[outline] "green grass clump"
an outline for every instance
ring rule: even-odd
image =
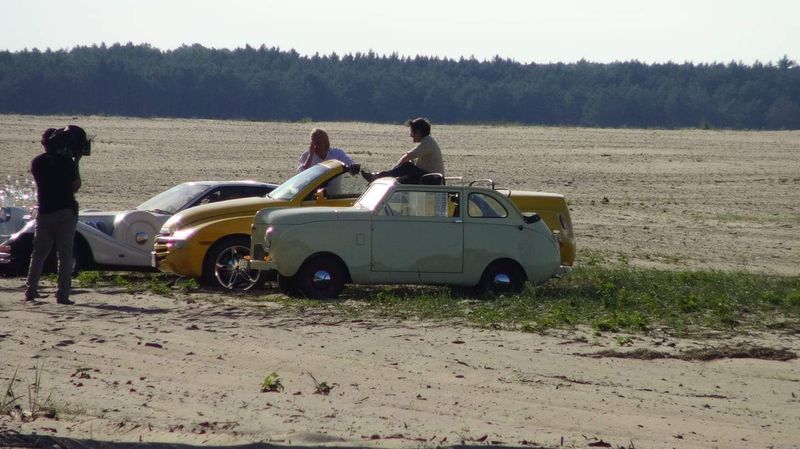
[[[782,328],[800,330],[800,278],[737,272],[703,271],[673,271],[633,268],[622,262],[614,266],[591,265],[578,267],[567,278],[551,280],[540,286],[528,286],[522,294],[481,300],[475,295],[452,294],[449,289],[429,287],[391,287],[370,291],[370,287],[351,287],[353,297],[338,306],[341,312],[350,316],[360,313],[402,319],[464,320],[479,326],[537,332],[586,324],[599,332],[646,332],[654,328],[667,328],[676,333],[685,333],[700,330],[733,331],[746,329],[774,327],[774,323],[781,323]],[[306,307],[314,307],[306,301]]]
[[[94,287],[101,282],[102,278],[101,274],[96,271],[82,271],[77,274],[76,281],[81,287]]]
[[[284,387],[280,378],[277,373],[273,372],[265,377],[260,387],[260,392],[280,392],[284,391]]]
[[[270,302],[270,314],[277,310],[295,314],[320,313],[353,319],[371,317],[465,322],[484,327],[521,330],[527,332],[543,332],[550,329],[589,326],[599,332],[647,332],[657,328],[678,334],[700,331],[744,331],[750,329],[780,329],[790,332],[800,332],[800,277],[785,277],[743,272],[711,271],[673,271],[630,267],[625,257],[619,257],[611,267],[597,255],[590,254],[585,263],[575,268],[570,276],[560,279],[553,279],[540,286],[527,285],[522,294],[484,298],[468,289],[422,286],[349,286],[338,301],[320,301],[285,297],[268,288],[266,297],[255,290],[247,293],[253,302]],[[125,287],[129,292],[148,292],[171,297],[175,292],[190,293],[201,289],[196,281],[159,273],[122,273],[111,275],[84,271],[77,281],[83,285],[99,286],[112,285]]]
[[[191,293],[200,289],[198,282],[191,278],[182,278],[167,274],[159,273],[121,272],[112,273],[93,271],[81,271],[76,278],[76,283],[83,287],[121,287],[130,293],[139,293],[147,291],[157,295],[170,296],[174,293]]]

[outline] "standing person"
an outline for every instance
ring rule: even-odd
[[[331,147],[328,135],[326,131],[316,127],[311,134],[311,140],[309,144],[309,148],[302,153],[299,159],[299,164],[297,168],[298,173],[303,171],[315,164],[323,161],[333,159],[338,160],[349,166],[353,164],[352,159],[348,156],[344,150],[335,147]]]
[[[410,136],[417,145],[403,155],[392,169],[385,171],[373,173],[362,170],[361,173],[365,180],[371,183],[374,179],[389,176],[396,177],[401,184],[418,184],[424,174],[437,173],[444,176],[444,166],[441,151],[436,141],[430,136],[431,126],[428,120],[423,118],[416,118],[406,122],[406,126],[410,128]]]
[[[73,246],[78,214],[78,206],[74,194],[81,188],[81,178],[79,172],[79,160],[84,155],[89,154],[90,144],[83,129],[73,124],[61,129],[50,128],[43,133],[41,143],[45,152],[32,160],[31,170],[37,189],[38,214],[36,218],[32,253],[29,267],[25,297],[28,302],[44,296],[38,293],[38,285],[45,261],[54,245],[58,256],[58,283],[56,298],[58,304],[71,305],[75,303],[69,299],[73,266]]]

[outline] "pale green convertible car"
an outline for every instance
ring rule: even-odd
[[[316,207],[297,209],[263,209],[254,218],[249,269],[277,271],[279,286],[284,293],[315,298],[333,298],[339,295],[346,283],[367,284],[424,284],[479,287],[486,293],[519,292],[526,281],[538,284],[568,271],[570,267],[562,266],[558,238],[535,213],[524,214],[501,192],[488,188],[442,185],[402,185],[392,178],[383,178],[373,182],[352,207]]]

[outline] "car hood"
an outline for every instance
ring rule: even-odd
[[[259,211],[254,220],[254,224],[267,224],[292,225],[324,221],[355,220],[368,220],[371,213],[372,212],[366,209],[355,207],[308,207],[304,208],[294,208],[266,209]]]
[[[196,206],[174,214],[164,225],[172,231],[194,225],[198,223],[234,216],[253,215],[262,208],[280,206],[288,204],[286,201],[280,201],[265,197],[250,197]]]
[[[104,211],[88,210],[80,211],[78,217],[79,221],[83,221],[84,222],[89,221],[93,221],[98,219],[103,218],[115,217],[120,214],[123,214],[130,211]]]

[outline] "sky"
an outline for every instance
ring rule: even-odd
[[[336,53],[340,55],[372,51],[380,55],[425,56],[487,60],[497,56],[525,63],[574,62],[583,59],[593,62],[640,61],[645,63],[678,62],[708,63],[738,61],[746,64],[776,62],[786,54],[791,60],[800,60],[800,0],[459,0],[434,0],[407,2],[376,0],[185,0],[0,0],[0,50],[68,49],[72,47],[132,42],[166,50],[197,43],[209,48],[276,47],[306,55]]]

